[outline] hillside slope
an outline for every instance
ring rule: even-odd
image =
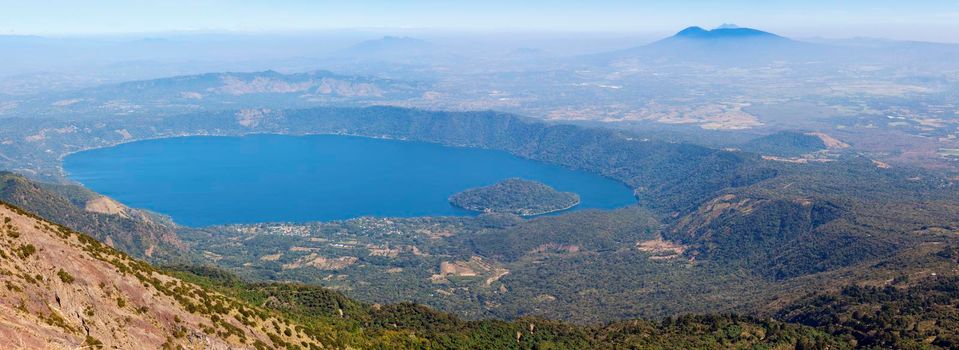
[[[83,346],[117,348],[157,348],[182,346],[188,348],[250,348],[293,344],[306,348],[320,344],[266,311],[243,304],[235,300],[161,273],[150,266],[104,245],[88,236],[48,222],[5,203],[0,203],[0,215],[3,225],[0,240],[0,279],[5,287],[0,290],[0,339],[5,339],[4,347],[19,348],[74,349]]]
[[[108,198],[76,186],[52,185],[43,185],[29,180],[19,175],[7,172],[0,172],[0,200],[25,209],[46,219],[78,231],[89,232],[97,239],[128,254],[138,257],[162,260],[179,254],[187,247],[179,239],[172,224],[164,219],[142,211],[128,208]]]
[[[399,348],[610,349],[629,348],[746,349],[765,348],[788,349],[840,349],[856,347],[952,348],[955,344],[955,277],[920,283],[909,288],[847,288],[838,296],[818,295],[784,308],[777,318],[808,325],[730,315],[683,316],[656,322],[637,320],[621,321],[599,327],[579,326],[539,319],[465,321],[454,316],[409,303],[379,306],[361,303],[325,288],[291,284],[248,284],[221,270],[206,268],[181,268],[177,273],[161,272],[95,241],[91,237],[48,222],[5,203],[0,203],[0,295],[0,335],[4,348],[28,349],[123,348],[254,348],[258,349],[349,348]],[[958,255],[953,247],[939,254],[955,262]],[[925,305],[937,311],[929,314]]]
[[[959,278],[953,277],[935,277],[911,284],[905,278],[894,280],[892,285],[882,287],[866,286],[850,286],[836,293],[810,296],[791,305],[780,311],[776,318],[828,330],[831,334],[854,338],[859,348],[923,349],[934,346],[949,349],[959,348]],[[959,250],[953,248],[941,251],[940,255],[959,262]]]
[[[511,322],[491,320],[471,322],[409,303],[383,306],[358,303],[332,291],[317,287],[280,284],[247,284],[214,269],[195,269],[175,274],[196,282],[188,282],[105,246],[89,236],[43,220],[0,201],[0,279],[5,287],[0,290],[0,335],[4,348],[31,349],[121,348],[258,349],[381,348],[513,348],[518,349],[549,348],[565,349],[586,348],[751,348],[758,347],[793,348],[811,346],[842,348],[847,345],[812,328],[730,315],[685,317],[660,323],[631,321],[594,328],[535,319],[523,319]]]

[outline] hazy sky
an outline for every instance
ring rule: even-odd
[[[569,0],[488,0],[476,1],[454,0],[341,0],[337,1],[309,0],[109,0],[93,1],[71,0],[0,0],[0,33],[61,35],[101,33],[134,33],[178,31],[279,31],[348,28],[408,28],[483,31],[505,31],[528,30],[666,33],[691,25],[713,26],[726,22],[764,29],[795,37],[846,37],[861,36],[959,42],[959,0],[914,0],[910,1],[866,0],[667,1]]]

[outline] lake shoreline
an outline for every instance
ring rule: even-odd
[[[612,209],[635,204],[632,192],[618,181],[600,175],[516,156],[504,151],[470,147],[458,147],[429,142],[342,134],[291,135],[270,133],[238,135],[185,135],[127,142],[113,146],[74,152],[63,158],[62,166],[71,181],[130,206],[168,215],[179,225],[188,227],[267,222],[304,222],[342,220],[364,216],[387,217],[466,216],[482,213],[451,205],[447,200],[450,193],[511,177],[531,177],[586,196],[570,206],[521,216],[530,217],[582,208]],[[177,178],[187,175],[198,184],[179,183]],[[340,207],[329,203],[329,198],[340,202]],[[212,211],[215,217],[202,218]]]
[[[555,213],[566,211],[573,208],[577,206],[581,203],[581,199],[577,199],[576,202],[568,206],[562,208],[551,210],[546,211],[538,213],[526,214],[522,214],[506,213],[509,214],[513,214],[522,217],[526,218],[533,217]],[[487,214],[498,213],[494,211],[481,210],[477,210],[457,205],[451,202],[450,204],[456,207],[473,212],[479,214]]]

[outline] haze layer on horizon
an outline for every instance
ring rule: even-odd
[[[885,0],[853,0],[840,2],[823,0],[725,1],[650,1],[600,0],[596,1],[544,0],[517,1],[501,0],[470,1],[428,0],[394,1],[382,0],[333,1],[281,0],[277,1],[173,0],[152,2],[111,0],[83,1],[60,0],[38,1],[18,1],[2,0],[0,4],[0,35],[67,35],[122,34],[193,31],[279,32],[348,29],[389,29],[467,31],[525,31],[669,33],[690,25],[713,26],[729,23],[758,28],[793,37],[823,37],[828,38],[873,37],[928,41],[959,42],[959,2],[946,0],[893,1]]]

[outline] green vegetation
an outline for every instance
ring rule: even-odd
[[[525,220],[503,215],[485,215],[474,218],[367,218],[325,223],[236,225],[182,233],[184,239],[220,258],[217,263],[255,281],[291,280],[345,290],[350,296],[370,302],[391,303],[413,300],[471,319],[491,317],[510,319],[530,315],[583,323],[606,322],[631,318],[656,318],[691,313],[728,312],[764,315],[775,313],[768,301],[787,303],[807,293],[841,287],[862,280],[889,279],[948,263],[933,252],[916,249],[932,244],[954,246],[958,222],[954,188],[934,177],[920,177],[909,171],[877,168],[867,161],[853,159],[831,164],[780,165],[778,177],[722,194],[679,216],[664,216],[639,208],[599,211],[588,210]],[[302,264],[317,259],[350,259],[351,264]],[[939,274],[956,274],[950,269],[941,269]]]
[[[770,155],[786,157],[794,157],[826,149],[827,147],[821,138],[814,135],[810,135],[802,133],[789,131],[784,131],[761,137],[749,141],[742,145],[743,150],[766,155]]]
[[[560,192],[547,185],[534,181],[514,178],[505,180],[489,186],[469,189],[453,195],[449,199],[451,204],[468,210],[489,213],[506,213],[527,216],[539,215],[568,209],[578,204],[580,200],[577,194],[569,192]]]
[[[935,348],[952,349],[959,348],[959,278],[955,277],[925,279],[917,283],[909,283],[907,279],[899,279],[886,287],[866,286],[853,286],[845,288],[839,293],[810,296],[780,311],[777,318],[818,328],[835,335],[854,340],[857,347],[867,349],[918,349]],[[942,252],[959,260],[956,248]]]
[[[489,317],[514,318],[530,314],[580,322],[599,322],[625,318],[656,317],[715,309],[716,303],[691,297],[681,301],[679,290],[693,282],[705,292],[715,289],[710,285],[737,286],[746,278],[715,273],[715,266],[690,266],[687,259],[677,256],[662,260],[650,259],[656,253],[636,250],[636,242],[655,239],[659,223],[650,213],[638,208],[625,208],[611,211],[583,210],[564,215],[521,220],[512,215],[485,215],[477,217],[419,218],[361,218],[343,221],[305,224],[265,224],[212,227],[201,231],[181,231],[183,239],[221,258],[218,265],[230,268],[245,278],[258,281],[291,280],[348,290],[350,296],[369,301],[395,303],[413,300],[472,319]],[[467,265],[476,275],[439,275],[442,263]],[[307,265],[317,257],[328,259],[356,259],[352,264],[337,266],[331,264]],[[550,294],[558,299],[548,302],[533,302]],[[651,288],[661,289],[662,293],[644,293]],[[595,282],[608,278],[600,290]],[[643,278],[617,278],[616,274]],[[326,278],[332,274],[350,278]],[[658,304],[654,309],[644,306]]]
[[[19,175],[0,171],[0,200],[22,208],[48,220],[84,232],[92,232],[98,240],[110,242],[119,249],[132,255],[162,261],[185,258],[182,251],[183,244],[177,239],[175,231],[172,225],[159,220],[98,213],[86,211],[83,206],[86,200],[96,195],[85,189],[74,186],[66,186],[35,183]],[[9,231],[9,235],[14,235],[16,231]],[[147,256],[147,252],[151,252],[151,256]]]
[[[319,339],[325,344],[337,347],[387,348],[472,349],[617,349],[630,348],[653,349],[712,349],[719,348],[742,349],[770,348],[809,349],[838,349],[851,348],[849,343],[818,330],[777,321],[731,315],[685,316],[665,319],[659,322],[636,320],[617,322],[601,326],[580,326],[530,317],[509,321],[490,320],[466,321],[451,315],[409,303],[374,305],[357,302],[337,292],[315,286],[271,283],[249,284],[231,275],[210,267],[180,266],[172,270],[175,276],[239,298],[256,306],[278,311],[302,327],[306,333]]]
[[[771,348],[806,349],[838,349],[853,348],[876,349],[951,349],[956,347],[959,321],[959,277],[932,278],[910,283],[907,278],[898,278],[888,287],[848,287],[837,293],[812,294],[782,308],[772,320],[732,315],[690,315],[664,318],[660,321],[629,320],[609,323],[602,326],[573,325],[537,318],[525,317],[510,321],[485,320],[467,321],[413,304],[372,305],[355,301],[335,291],[309,285],[270,283],[249,284],[230,274],[211,267],[180,266],[172,270],[176,276],[237,297],[256,305],[279,311],[306,328],[308,334],[327,329],[353,329],[353,334],[336,337],[328,335],[327,343],[395,347],[402,334],[416,334],[418,341],[408,346],[435,348],[513,348],[522,349],[549,348],[564,349],[569,348],[712,349],[719,348],[740,349]],[[959,264],[959,247],[941,249],[936,255]],[[366,343],[366,336],[377,340]]]
[[[97,339],[87,335],[84,342],[85,347],[93,349],[99,349],[103,348],[103,346],[102,342]]]
[[[67,283],[71,283],[75,280],[73,276],[61,269],[57,272],[58,277],[60,278],[62,282]]]
[[[25,259],[32,255],[36,252],[36,247],[31,244],[24,244],[26,245],[21,245],[13,249],[15,253],[20,259]]]

